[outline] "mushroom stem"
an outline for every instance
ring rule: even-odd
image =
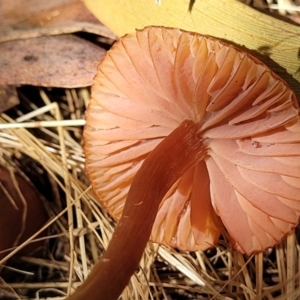
[[[118,299],[118,297],[129,282],[131,276],[137,268],[146,245],[149,239],[154,221],[161,201],[167,192],[172,186],[183,174],[188,169],[197,163],[204,155],[204,146],[200,137],[199,129],[199,125],[191,121],[184,121],[151,152],[144,162],[133,180],[121,218],[114,233],[107,249],[86,280],[68,300],[97,300],[101,299],[110,300]]]

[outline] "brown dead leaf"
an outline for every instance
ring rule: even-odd
[[[53,0],[49,1],[31,0],[26,1],[18,0],[14,0],[8,1],[4,0],[0,0],[0,42],[12,40],[29,38],[50,35],[54,35],[77,32],[80,31],[89,32],[112,39],[117,38],[111,31],[96,19],[85,7],[79,0]]]
[[[0,86],[0,113],[1,113],[13,107],[18,104],[19,104],[19,100],[16,90],[17,89],[13,86]]]
[[[56,36],[41,37],[0,43],[0,85],[17,85],[26,84],[50,87],[61,87],[70,88],[83,87],[91,85],[99,62],[105,54],[105,50],[81,38],[71,35],[60,35]]]

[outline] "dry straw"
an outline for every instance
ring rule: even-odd
[[[69,250],[60,261],[56,259],[37,259],[26,257],[21,259],[26,263],[42,266],[50,273],[57,269],[63,274],[63,280],[44,282],[5,282],[3,278],[0,289],[12,293],[17,300],[18,291],[27,289],[29,294],[35,291],[35,299],[63,299],[66,294],[72,292],[89,273],[91,268],[107,245],[112,233],[114,223],[96,201],[87,182],[84,171],[84,156],[81,141],[84,108],[88,100],[88,93],[82,90],[66,92],[66,98],[70,97],[69,104],[81,100],[82,104],[78,118],[73,120],[71,114],[66,121],[62,119],[63,104],[51,103],[42,89],[40,98],[44,98],[45,106],[41,108],[33,107],[32,111],[13,120],[3,113],[1,117],[1,126],[0,139],[3,164],[14,166],[12,155],[25,156],[40,164],[53,183],[63,191],[63,195],[54,200],[56,204],[53,208],[46,202],[48,212],[51,218],[46,227],[52,225],[56,229],[45,239],[56,239],[60,243],[66,243]],[[287,240],[275,248],[252,257],[245,257],[228,248],[229,243],[224,238],[217,248],[204,252],[189,253],[185,252],[180,253],[170,249],[149,243],[141,262],[141,267],[132,278],[130,284],[123,294],[123,299],[170,299],[178,297],[197,299],[300,299],[299,249],[294,232],[288,236]],[[12,249],[0,263],[1,265],[21,248],[36,238],[38,232],[18,248]],[[44,124],[36,128],[34,132],[27,128],[29,124]],[[41,138],[37,130],[43,133]],[[23,272],[28,270],[19,270],[14,272]],[[60,207],[63,202],[66,206]]]

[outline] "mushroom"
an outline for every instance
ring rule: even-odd
[[[299,107],[295,95],[281,79],[256,58],[230,45],[211,37],[176,29],[160,27],[148,27],[125,36],[115,43],[99,66],[92,90],[92,99],[87,110],[84,135],[86,159],[86,169],[94,190],[100,201],[119,222],[108,248],[92,271],[89,277],[69,299],[117,299],[137,266],[148,240],[184,250],[204,250],[216,245],[222,230],[228,231],[233,249],[249,255],[261,251],[278,243],[298,224],[300,213],[300,128]]]
[[[8,254],[10,248],[18,246],[39,230],[47,221],[48,219],[41,197],[37,191],[24,176],[4,166],[0,165],[0,201],[1,205],[0,216],[0,261]],[[39,256],[42,254],[43,242],[38,242],[36,243],[28,244],[27,246],[19,251],[17,255],[35,255]]]

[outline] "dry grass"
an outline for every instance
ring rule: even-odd
[[[50,186],[51,194],[44,193],[45,201],[50,220],[46,227],[50,228],[46,237],[48,248],[43,258],[22,257],[18,259],[17,269],[4,268],[7,277],[3,277],[0,286],[0,299],[64,299],[65,295],[72,292],[87,275],[107,245],[113,230],[114,223],[97,202],[92,193],[84,172],[84,157],[81,140],[82,136],[83,114],[89,99],[89,91],[85,89],[62,91],[58,102],[51,102],[44,89],[39,90],[40,108],[33,105],[37,100],[23,98],[21,105],[10,113],[19,115],[14,119],[4,114],[0,118],[1,123],[0,140],[2,155],[2,163],[21,169],[23,163],[34,167],[24,171],[29,178],[34,173],[48,179]],[[300,269],[299,248],[294,231],[282,244],[261,254],[251,257],[245,257],[231,250],[228,242],[223,238],[217,247],[205,252],[188,253],[180,252],[149,243],[142,260],[139,271],[132,278],[128,288],[124,291],[123,299],[246,299],[300,299]],[[36,238],[38,233],[19,247],[10,251],[0,263],[1,266],[9,257],[14,257],[19,249]],[[14,267],[14,263],[7,265]]]
[[[276,17],[279,16],[287,21],[291,21],[297,24],[300,24],[300,1],[298,0],[239,0],[244,3],[265,12],[271,14]]]

